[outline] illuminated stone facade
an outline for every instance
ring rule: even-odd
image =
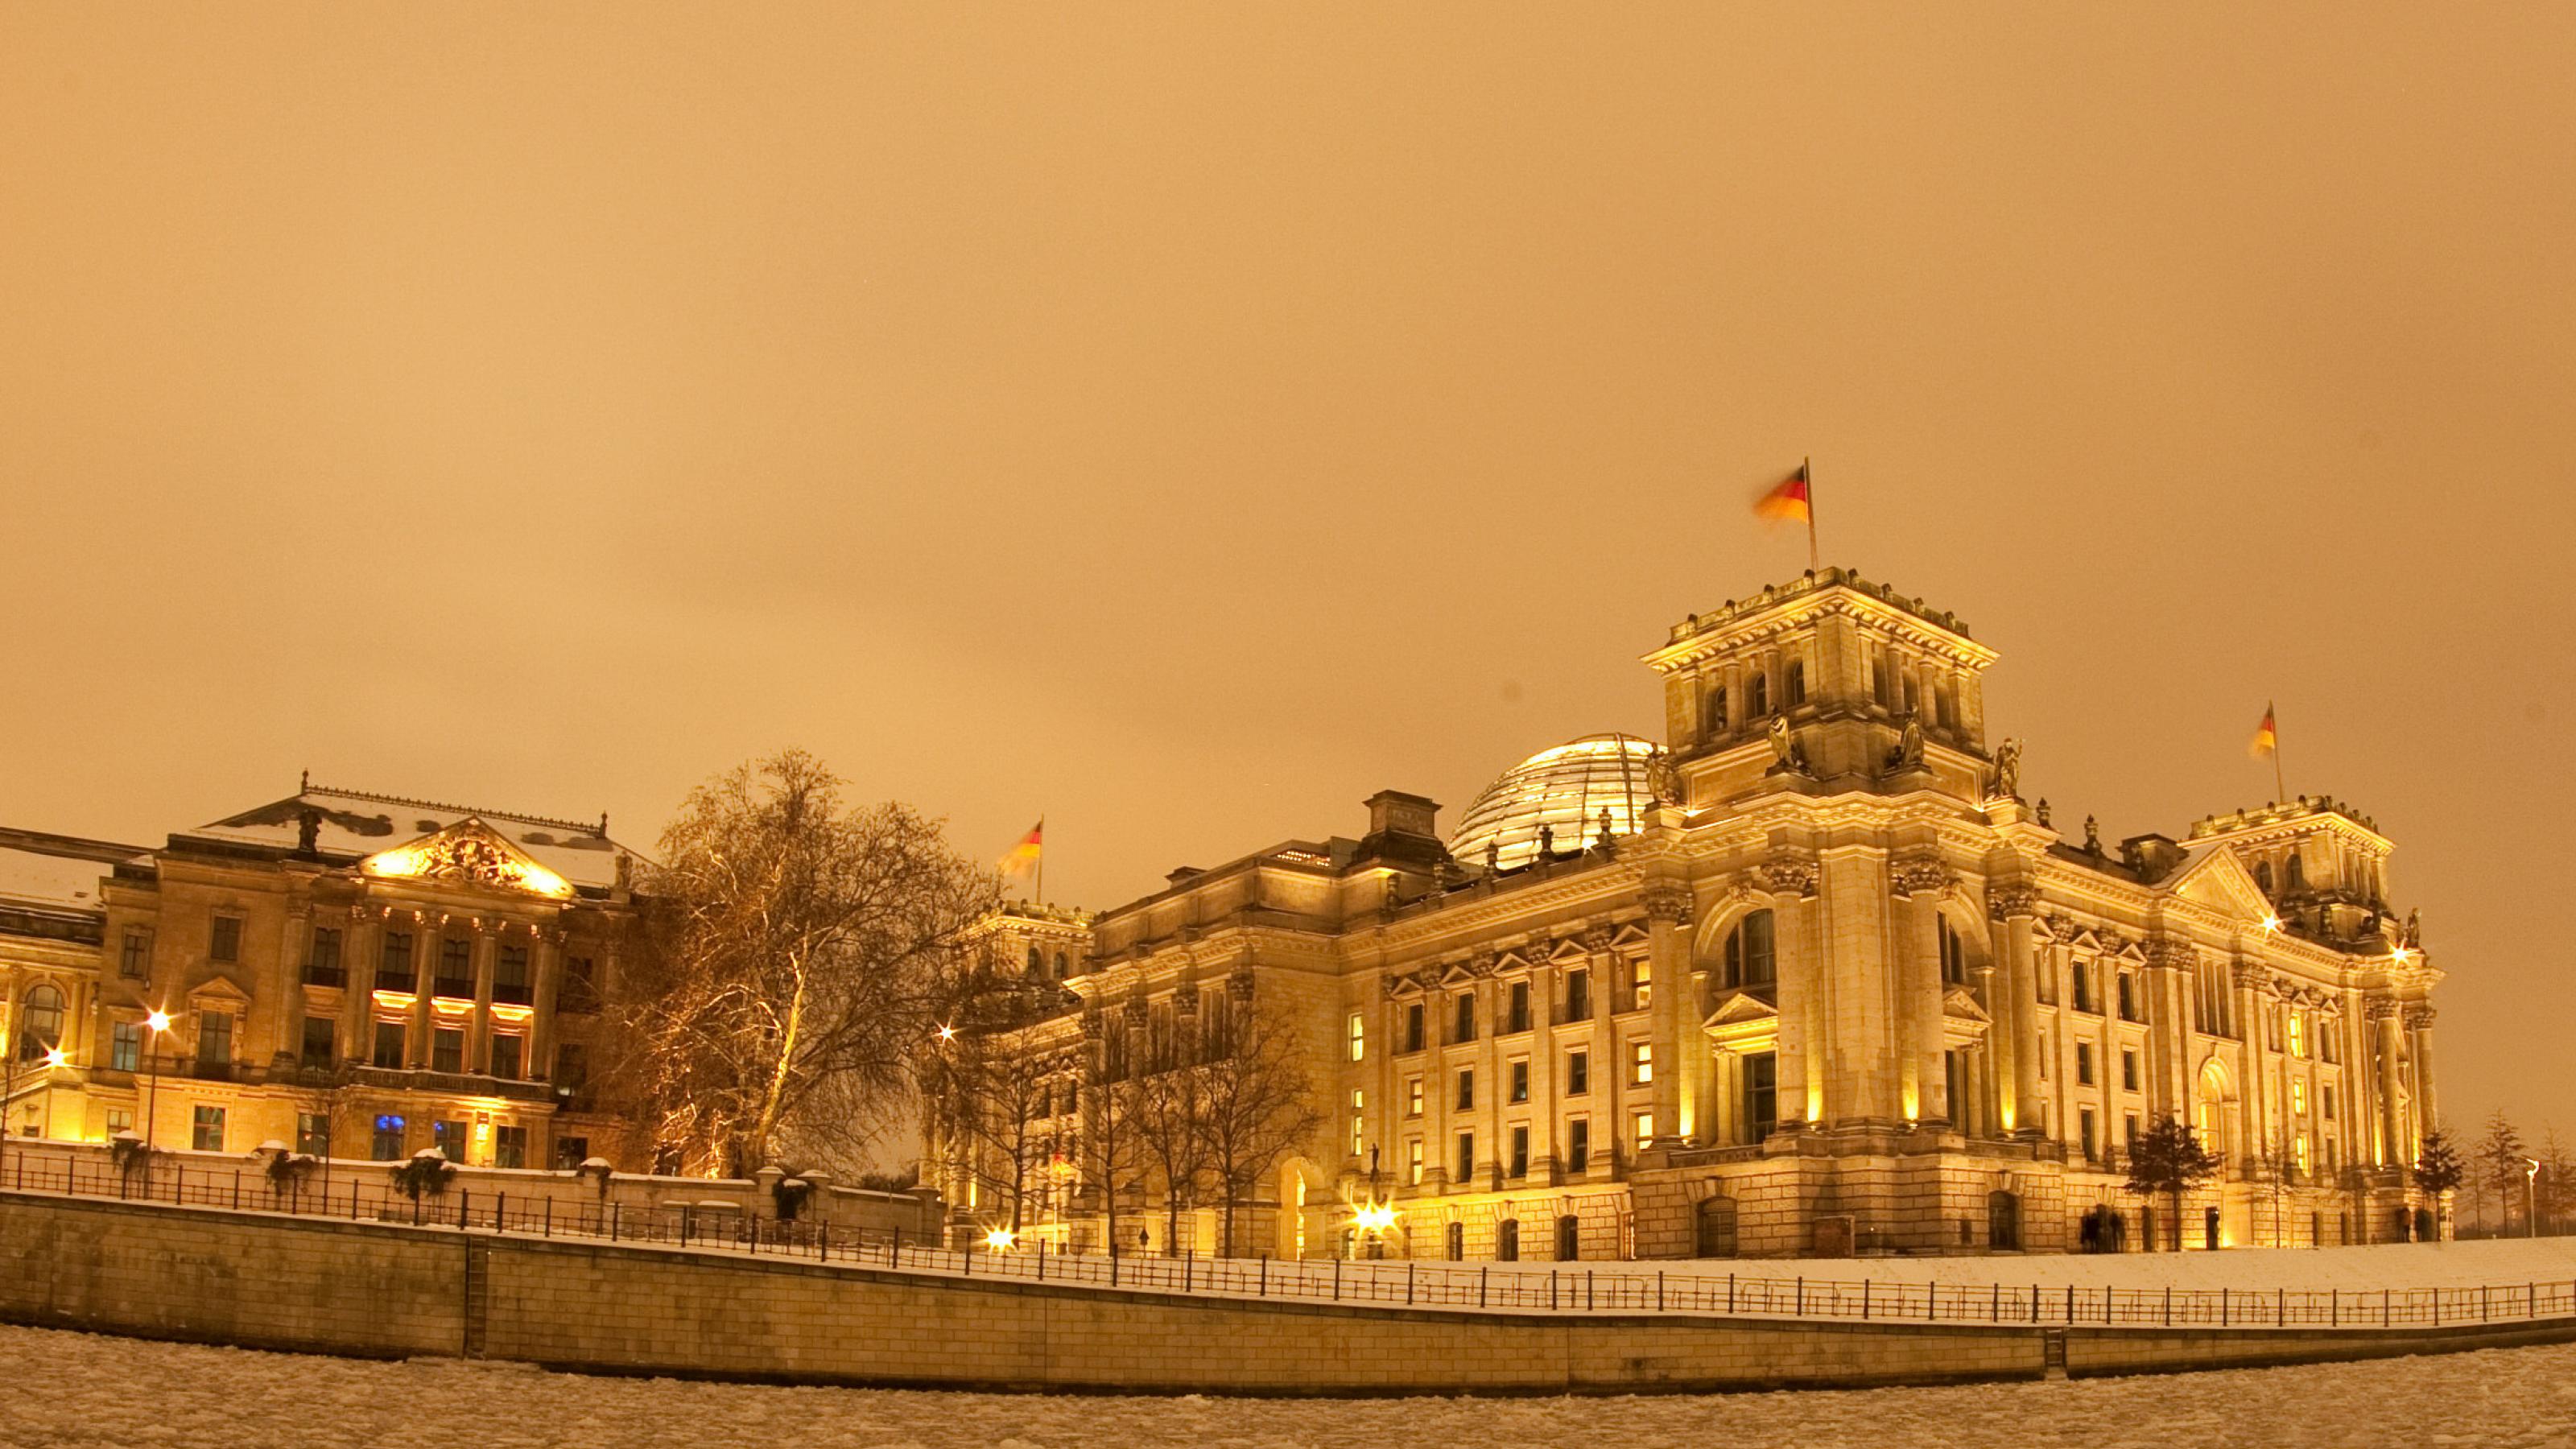
[[[1428,799],[1382,792],[1364,838],[1288,843],[1213,869],[1175,872],[1168,889],[1099,916],[1062,1015],[1031,1033],[1031,1050],[1095,1054],[1117,1033],[1187,1037],[1209,992],[1289,1012],[1325,1077],[1329,1124],[1263,1195],[1249,1252],[1539,1259],[2127,1248],[2248,1244],[2392,1241],[2430,1226],[2405,1171],[2433,1109],[2431,965],[2386,898],[2389,841],[2344,804],[2312,797],[2107,844],[2022,798],[2018,744],[1989,737],[1980,679],[1997,657],[1951,615],[1831,568],[1683,621],[1645,660],[1666,688],[1665,747],[1601,735],[1536,755],[1478,802],[1472,841],[1439,839]],[[2175,1206],[2125,1193],[2124,1141],[2165,1113],[2193,1122],[2227,1161],[2223,1178]],[[1096,1246],[1097,1191],[1079,1184],[1041,1218],[1060,1242]],[[1397,1223],[1382,1235],[1353,1226],[1353,1206],[1392,1200]],[[1634,798],[1599,800],[1605,759],[1624,771]],[[1545,806],[1579,788],[1590,830]],[[1132,1201],[1157,1202],[1161,1184],[1140,1170]],[[1061,1140],[1081,1128],[1053,1097]],[[1210,1243],[1200,1211],[1189,1246]]]
[[[598,1154],[629,1168],[623,1123],[592,1099],[600,1001],[629,918],[631,857],[595,825],[309,787],[286,799],[168,839],[154,849],[0,831],[0,970],[7,984],[8,1127],[13,1135],[99,1141],[129,1131],[159,1147],[249,1153],[265,1141],[346,1158],[396,1159],[431,1146],[474,1166],[553,1168]]]

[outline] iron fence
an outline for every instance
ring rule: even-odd
[[[2282,1329],[2410,1328],[2576,1318],[2576,1279],[2383,1290],[2087,1287],[2005,1283],[1931,1283],[1559,1263],[1550,1265],[1079,1255],[1022,1250],[961,1250],[905,1238],[901,1231],[761,1216],[727,1204],[646,1206],[462,1189],[413,1197],[381,1180],[275,1179],[262,1167],[224,1170],[157,1160],[123,1169],[110,1162],[11,1155],[11,1190],[406,1226],[429,1230],[569,1238],[760,1255],[961,1279],[994,1278],[1152,1292],[1520,1314],[1656,1314],[2055,1327]]]

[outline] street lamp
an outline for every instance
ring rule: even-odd
[[[166,1011],[155,1009],[144,1018],[148,1033],[145,1056],[147,1077],[145,1151],[145,1160],[148,1185],[148,1170],[154,1142],[156,1126],[158,1037],[169,1029],[173,1020]]]
[[[2526,1237],[2537,1237],[2536,1202],[2536,1178],[2542,1166],[2539,1160],[2526,1158]]]

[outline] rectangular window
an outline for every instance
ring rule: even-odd
[[[1473,1069],[1461,1069],[1456,1075],[1455,1107],[1460,1110],[1471,1110],[1474,1106],[1475,1084]]]
[[[1407,1083],[1408,1103],[1407,1116],[1418,1118],[1423,1114],[1424,1100],[1423,1080],[1420,1076],[1409,1077]]]
[[[462,937],[448,937],[441,940],[439,962],[433,984],[434,994],[460,1000],[471,1000],[476,994],[471,958],[472,944],[470,940]]]
[[[1422,1184],[1424,1171],[1424,1153],[1423,1144],[1420,1139],[1410,1139],[1407,1144],[1407,1179],[1409,1185],[1418,1187]]]
[[[1508,1031],[1514,1033],[1528,1031],[1531,1026],[1530,999],[1529,983],[1525,980],[1518,980],[1510,984],[1508,996]]]
[[[1405,1011],[1404,1044],[1403,1050],[1409,1053],[1423,1051],[1425,1043],[1425,1014],[1423,1004],[1416,1002],[1408,1004]]]
[[[555,993],[555,1010],[587,1013],[599,1010],[599,975],[587,956],[568,956],[564,958],[562,988]],[[1060,962],[1064,959],[1064,952],[1058,951],[1055,958]],[[1058,969],[1056,979],[1063,980],[1065,972]]]
[[[1744,1095],[1744,1142],[1758,1144],[1765,1140],[1777,1125],[1777,1059],[1773,1052],[1747,1054],[1743,1059]]]
[[[1653,1118],[1651,1112],[1639,1112],[1634,1115],[1634,1146],[1642,1151],[1650,1145],[1654,1137]]]
[[[331,1150],[329,1117],[321,1113],[298,1113],[295,1152],[317,1157],[327,1157]]]
[[[502,1126],[494,1128],[494,1144],[493,1167],[506,1169],[523,1168],[526,1164],[528,1129],[523,1126]]]
[[[1514,1126],[1511,1130],[1511,1143],[1508,1175],[1513,1178],[1522,1178],[1528,1176],[1529,1140],[1529,1129],[1525,1126]]]
[[[1642,959],[1633,963],[1632,972],[1633,997],[1632,1004],[1634,1009],[1645,1009],[1651,1006],[1653,983],[1651,962]]]
[[[225,1150],[225,1130],[226,1108],[219,1106],[198,1105],[193,1108],[193,1133],[192,1144],[195,1150],[203,1152],[221,1152]]]
[[[580,1166],[590,1156],[586,1136],[565,1136],[556,1138],[555,1153],[555,1166],[558,1171],[570,1171]]]
[[[218,963],[238,963],[242,923],[239,917],[217,914],[212,920],[208,959]]]
[[[228,1065],[232,1059],[232,1039],[233,1017],[228,1011],[201,1010],[198,1014],[197,1061],[201,1066],[216,1067]]]
[[[498,1078],[515,1080],[523,1077],[524,1037],[518,1034],[496,1033],[491,1040],[491,1075]]]
[[[1768,909],[1754,912],[1745,918],[1738,932],[1741,948],[1740,981],[1747,989],[1772,986],[1776,980],[1774,914]]]
[[[439,1027],[434,1029],[433,1038],[432,1069],[444,1073],[460,1073],[463,1069],[464,1032],[460,1029]]]
[[[2139,1022],[2144,1021],[2133,973],[2123,972],[2118,975],[2117,984],[2119,1015],[2124,1021]]]
[[[2124,1090],[2134,1092],[2140,1090],[2140,1078],[2137,1054],[2134,1050],[2124,1050],[2121,1055],[2122,1069],[2122,1085]]]
[[[1365,1108],[1365,1095],[1363,1089],[1353,1089],[1350,1094],[1350,1155],[1359,1156],[1364,1150]]]
[[[148,963],[148,934],[142,931],[130,930],[124,934],[120,959],[120,972],[126,978],[141,979],[146,975]]]
[[[2287,1013],[2288,1050],[2293,1057],[2304,1059],[2307,1055],[2304,1027],[2304,1013],[2296,1010]]]
[[[2097,1160],[2096,1115],[2093,1109],[2085,1108],[2080,1111],[2080,1127],[2081,1149],[2087,1162]]]
[[[406,1042],[407,1030],[404,1022],[378,1021],[374,1026],[372,1064],[378,1068],[397,1070],[406,1067]]]
[[[1476,1022],[1473,993],[1469,992],[1460,994],[1454,998],[1453,1042],[1469,1042],[1476,1039]]]
[[[1639,1085],[1649,1084],[1653,1078],[1653,1049],[1650,1041],[1637,1041],[1630,1044],[1631,1083]]]
[[[521,1005],[531,1004],[534,998],[530,972],[529,951],[525,945],[503,944],[497,949],[492,1000],[498,1003]]]
[[[553,1081],[560,1093],[567,1095],[579,1093],[585,1089],[587,1084],[586,1047],[579,1043],[564,1043],[558,1047],[555,1071]],[[1069,1086],[1063,1110],[1068,1113],[1074,1110]]]
[[[111,1044],[111,1069],[126,1072],[140,1070],[142,1023],[121,1021],[113,1024]]]
[[[1589,1124],[1587,1118],[1577,1117],[1569,1120],[1567,1126],[1567,1165],[1569,1171],[1580,1173],[1589,1169]]]
[[[433,1147],[450,1162],[461,1165],[466,1162],[467,1151],[468,1123],[458,1120],[438,1120],[433,1122]]]
[[[375,1118],[371,1142],[371,1159],[378,1161],[396,1161],[403,1157],[406,1121],[401,1115],[380,1115]]]
[[[1348,1014],[1347,1023],[1348,1057],[1350,1061],[1359,1062],[1365,1059],[1365,1039],[1364,1016],[1359,1011]]]
[[[1474,1175],[1475,1151],[1475,1136],[1471,1131],[1457,1134],[1455,1154],[1456,1174],[1452,1182],[1462,1185],[1471,1183]]]
[[[1567,1058],[1567,1077],[1566,1094],[1570,1096],[1580,1096],[1588,1094],[1588,1050],[1576,1049],[1569,1052]]]
[[[131,1109],[110,1108],[105,1115],[105,1123],[108,1136],[112,1139],[133,1130],[133,1113]]]
[[[1592,1015],[1589,995],[1589,968],[1576,968],[1569,971],[1566,978],[1566,1021],[1587,1021]]]
[[[2140,1122],[2137,1114],[2132,1113],[2124,1115],[2124,1145],[2134,1148],[2140,1132]]]
[[[414,989],[413,934],[407,931],[387,931],[383,938],[376,985],[380,989],[408,991]]]
[[[2307,1109],[2307,1095],[2306,1084],[2302,1081],[2293,1081],[2291,1085],[2291,1109],[2294,1114],[2304,1114]]]
[[[300,1048],[301,1064],[308,1067],[326,1068],[332,1065],[336,1056],[336,1023],[332,1017],[308,1014],[303,1018]]]
[[[2094,1080],[2092,1044],[2079,1042],[2076,1047],[2077,1079],[2079,1084],[2090,1085]]]
[[[1509,1090],[1509,1101],[1513,1103],[1526,1103],[1529,1099],[1529,1063],[1525,1058],[1510,1063]]]
[[[336,927],[316,927],[313,932],[304,975],[306,984],[330,987],[346,986],[341,961],[342,932]]]
[[[2089,964],[2084,962],[2076,962],[2071,964],[2071,1002],[2074,1009],[2087,1012],[2093,1011],[2090,984]]]
[[[2308,1134],[2303,1132],[2296,1135],[2294,1146],[2294,1159],[2297,1170],[2304,1173],[2310,1169],[2310,1140]]]
[[[2332,1083],[2321,1085],[2321,1103],[2323,1116],[2328,1119],[2333,1119],[2336,1115],[2336,1089]]]

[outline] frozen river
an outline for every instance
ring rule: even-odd
[[[423,1448],[590,1445],[771,1449],[784,1445],[1158,1449],[1186,1445],[1383,1449],[1416,1443],[1475,1449],[1570,1445],[1896,1445],[2141,1446],[2576,1445],[2576,1345],[2334,1365],[2072,1382],[1731,1396],[1330,1401],[1052,1397],[782,1387],[570,1376],[519,1366],[434,1360],[387,1363],[260,1353],[0,1326],[0,1444],[36,1446],[419,1446]]]

